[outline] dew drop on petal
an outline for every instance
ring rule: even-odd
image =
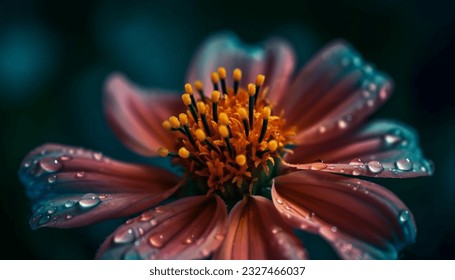
[[[26,168],[29,168],[31,166],[30,162],[25,162],[23,166]]]
[[[401,212],[400,210],[399,216],[399,220],[401,223],[405,223],[405,222],[409,221],[410,217],[410,214],[408,210],[402,210]]]
[[[123,230],[119,230],[114,236],[113,242],[120,244],[129,243],[133,241],[134,239],[133,230],[131,229],[121,229]]]
[[[310,170],[321,170],[327,167],[327,165],[325,163],[321,162],[314,162],[316,163],[312,163],[310,168],[312,169]]]
[[[44,158],[39,161],[40,163],[40,167],[44,170],[48,172],[55,172],[60,170],[63,166],[61,162],[56,158]]]
[[[398,169],[405,171],[409,171],[412,170],[413,166],[413,165],[412,161],[408,158],[404,159],[401,159],[397,161],[396,160],[396,165]]]
[[[346,129],[348,125],[346,121],[342,119],[339,119],[337,123],[339,128],[342,129]]]
[[[65,218],[68,220],[73,218],[73,216],[69,214],[68,215],[67,214]]]
[[[86,175],[84,171],[78,171],[80,172],[76,172],[75,176],[78,178],[82,178],[86,176],[84,175]]]
[[[96,152],[92,154],[93,159],[94,159],[98,161],[99,161],[103,158],[103,154],[100,152]]]
[[[57,180],[57,176],[55,175],[50,175],[48,178],[48,183],[52,184],[56,182]]]
[[[166,212],[166,211],[165,207],[161,206],[157,206],[155,209],[156,213],[162,213]]]
[[[368,166],[367,164],[369,170],[373,173],[380,173],[384,169],[381,163],[377,161],[372,161],[368,162]]]
[[[356,166],[360,165],[364,165],[364,164],[360,158],[355,158],[354,160],[353,158],[349,164],[350,165]]]
[[[88,193],[81,197],[81,199],[79,202],[79,206],[81,206],[83,208],[91,208],[97,205],[101,202],[97,197],[96,195],[92,193]]]
[[[386,145],[388,146],[392,146],[398,143],[402,140],[402,138],[396,135],[391,134],[387,134],[385,135],[384,136],[384,140]]]
[[[282,228],[278,227],[276,227],[272,229],[272,233],[275,234],[277,234],[281,232],[282,230]]]
[[[223,240],[225,236],[224,234],[219,233],[215,235],[215,239],[218,240]]]
[[[139,219],[141,222],[145,222],[151,220],[153,217],[153,213],[151,211],[147,211],[147,212],[142,213]]]
[[[38,224],[41,225],[45,224],[49,222],[51,218],[49,215],[45,215],[43,216],[39,219]]]
[[[65,161],[71,160],[72,158],[72,157],[68,155],[64,155],[60,157],[60,160]]]
[[[161,234],[154,234],[149,237],[149,243],[153,246],[157,248],[161,248],[164,244],[164,236]]]
[[[283,201],[281,199],[277,198],[276,201],[278,204],[283,204]]]
[[[48,214],[52,214],[56,212],[57,211],[57,207],[53,207],[49,208],[47,212]]]
[[[66,208],[70,208],[74,206],[75,204],[75,202],[73,201],[67,201],[67,203],[66,201],[64,205]]]
[[[337,233],[337,229],[338,230],[336,226],[333,226],[331,229],[331,231],[335,233],[336,231]]]
[[[320,126],[318,129],[319,133],[321,134],[325,133],[327,129],[326,128],[325,126]]]
[[[156,226],[158,224],[158,220],[156,219],[151,219],[150,222],[151,226]]]
[[[139,235],[142,236],[144,235],[145,231],[142,227],[138,227],[137,232],[138,230]]]

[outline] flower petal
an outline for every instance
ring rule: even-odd
[[[306,253],[290,228],[283,222],[271,201],[263,197],[257,196],[247,196],[241,201],[237,203],[231,211],[229,217],[229,226],[225,241],[214,257],[217,259],[306,259]]]
[[[219,247],[223,240],[227,229],[227,212],[223,200],[217,196],[194,196],[181,199],[163,206],[159,206],[152,210],[144,212],[141,216],[128,221],[107,238],[97,254],[97,258],[106,259],[203,259],[209,257],[211,253]]]
[[[287,165],[289,168],[318,170],[330,172],[367,176],[404,178],[408,177],[427,176],[433,174],[433,166],[431,162],[424,158],[418,144],[418,137],[415,131],[406,125],[397,122],[381,120],[373,122],[354,133],[337,139],[315,144],[297,146],[294,151],[294,154],[290,154],[285,157],[286,161],[292,163],[309,163],[307,164],[291,164]],[[321,160],[325,163],[317,162],[314,160]]]
[[[130,148],[136,152],[145,156],[156,156],[158,148],[170,143],[174,143],[174,136],[162,127],[162,122],[171,116],[186,111],[186,109],[177,94],[168,93],[153,91],[146,92],[137,88],[128,81],[127,78],[119,74],[112,74],[107,80],[105,86],[105,103],[104,107],[106,116],[112,128],[119,138]]]
[[[390,95],[393,87],[392,82],[382,73],[377,71],[370,65],[364,62],[355,50],[342,41],[338,41],[329,45],[324,49],[303,68],[289,89],[289,94],[281,106],[285,111],[285,116],[289,124],[298,126],[299,132],[295,140],[300,143],[315,143],[336,137],[354,128],[386,101]]]
[[[313,171],[303,171],[289,174],[275,178],[272,195],[275,206],[288,220],[291,225],[320,234],[329,241],[342,258],[351,259],[396,259],[400,250],[414,241],[416,234],[416,226],[412,215],[407,207],[392,193],[386,189],[374,183],[338,175]]]
[[[46,227],[53,227],[66,228],[86,225],[106,219],[126,216],[143,210],[162,201],[171,195],[179,186],[179,179],[171,173],[160,168],[129,164],[115,161],[99,153],[74,147],[55,144],[47,144],[37,148],[29,153],[23,161],[19,173],[20,179],[26,187],[26,191],[33,204],[33,213],[30,222],[32,228]]]
[[[235,68],[240,68],[243,72],[240,86],[246,88],[248,83],[254,83],[257,75],[263,73],[266,77],[263,88],[268,87],[268,96],[272,101],[277,102],[282,96],[294,69],[295,61],[294,52],[290,45],[286,42],[276,38],[272,38],[264,42],[263,46],[249,46],[241,42],[237,36],[227,33],[222,33],[209,38],[202,46],[195,56],[187,75],[187,81],[192,82],[199,80],[203,82],[205,94],[209,95],[213,90],[210,74],[218,69],[218,67],[225,67],[228,73],[232,73]],[[228,78],[228,86],[233,81]]]

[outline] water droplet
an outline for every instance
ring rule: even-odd
[[[331,229],[331,231],[335,233],[336,231],[337,233],[337,229],[338,230],[336,226],[333,226]]]
[[[364,164],[360,158],[355,158],[354,160],[353,158],[349,164],[350,165],[358,166],[360,165],[364,165]]]
[[[68,220],[73,218],[73,216],[69,214],[67,215],[66,216],[67,221]]]
[[[326,132],[326,127],[324,126],[320,126],[318,129],[319,133],[322,134]]]
[[[67,203],[66,201],[64,205],[66,208],[70,208],[74,206],[75,204],[75,202],[73,201],[67,201]]]
[[[281,199],[277,198],[276,201],[278,204],[283,204],[283,201]]]
[[[412,170],[413,166],[413,165],[412,161],[408,158],[404,159],[401,159],[397,161],[396,160],[396,165],[398,169],[405,171],[409,171]]]
[[[53,207],[49,208],[47,212],[48,214],[52,214],[56,212],[57,211],[57,207]]]
[[[152,226],[156,226],[158,224],[158,220],[156,219],[152,219],[151,218],[150,223]]]
[[[26,168],[29,168],[31,166],[30,162],[25,162],[23,166]]]
[[[315,213],[314,212],[310,212],[309,215],[310,220],[311,219],[315,217]]]
[[[384,169],[381,163],[377,161],[372,161],[368,162],[368,169],[373,173],[380,173]]]
[[[399,220],[401,223],[405,223],[405,222],[409,221],[410,217],[410,215],[409,211],[405,210],[402,210],[399,214]]]
[[[184,240],[184,244],[192,244],[194,241],[194,235],[192,235],[188,237]]]
[[[134,219],[128,219],[125,223],[126,225],[130,225],[130,224],[134,223]]]
[[[147,211],[147,212],[142,213],[139,219],[141,222],[145,222],[151,220],[153,217],[153,213],[151,211]]]
[[[92,154],[93,159],[94,159],[98,161],[99,161],[103,158],[103,154],[100,152],[96,152]]]
[[[59,170],[63,167],[62,163],[56,158],[44,158],[39,161],[40,163],[40,167],[44,170],[48,172],[55,172]]]
[[[64,155],[59,158],[63,161],[67,161],[72,159],[72,157],[68,155]]]
[[[272,229],[272,233],[275,234],[276,234],[282,231],[282,228],[278,227],[276,227]]]
[[[120,244],[129,243],[133,241],[134,239],[133,230],[124,228],[124,229],[119,230],[114,236],[113,242]]]
[[[223,240],[225,236],[224,234],[219,233],[215,235],[215,239],[219,240]]]
[[[45,224],[49,222],[51,218],[49,215],[45,215],[43,216],[42,216],[38,222],[39,225],[41,225]]]
[[[149,237],[149,243],[153,246],[159,248],[161,248],[164,244],[164,236],[161,234],[155,234]]]
[[[384,136],[384,140],[387,146],[392,146],[398,143],[402,140],[399,136],[391,134],[387,134]]]
[[[311,170],[321,170],[327,167],[327,165],[325,163],[321,162],[314,162],[316,163],[312,163],[311,166]]]
[[[50,175],[48,178],[48,183],[52,184],[56,182],[57,180],[57,176],[55,175]]]
[[[338,124],[337,122],[339,128],[342,129],[346,129],[348,125],[346,121],[342,119],[338,120]]]
[[[162,213],[166,212],[166,208],[162,206],[159,206],[155,208],[156,213]]]
[[[357,166],[359,167],[355,167],[352,172],[352,175],[357,176],[361,175],[363,170],[361,167],[363,166]]]
[[[76,172],[75,176],[78,178],[82,178],[86,176],[84,175],[86,175],[84,171],[78,171],[80,172]]]
[[[91,208],[97,205],[101,202],[97,197],[96,195],[92,193],[88,193],[81,197],[81,200],[79,201],[79,205],[84,208]]]
[[[144,235],[145,231],[142,227],[138,227],[137,232],[138,230],[139,235],[142,236]]]

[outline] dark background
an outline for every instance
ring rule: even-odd
[[[393,78],[396,86],[394,95],[373,117],[398,119],[411,125],[419,131],[421,146],[426,156],[434,161],[437,170],[432,177],[403,180],[381,180],[380,183],[395,192],[413,211],[418,227],[417,242],[402,254],[403,259],[455,259],[455,188],[452,177],[455,164],[454,82],[455,50],[455,7],[438,0],[428,1],[384,0],[380,1],[349,0],[339,1],[300,1],[299,6],[290,1],[257,2],[235,1],[79,1],[75,3],[53,0],[42,1],[20,0],[11,3],[0,2],[0,168],[1,172],[0,203],[1,259],[91,259],[105,236],[116,227],[118,220],[80,229],[41,229],[33,232],[28,225],[30,210],[27,198],[17,176],[17,172],[21,159],[32,148],[46,142],[54,142],[75,145],[102,151],[115,158],[130,161],[144,161],[122,146],[109,129],[103,117],[101,98],[103,80],[113,71],[122,71],[140,86],[182,89],[185,71],[196,48],[208,36],[218,31],[231,30],[247,43],[256,43],[274,35],[283,37],[290,41],[296,49],[300,66],[325,43],[337,38],[343,38],[350,42],[364,57]],[[305,234],[305,243],[312,258],[334,258],[333,252],[317,237]]]

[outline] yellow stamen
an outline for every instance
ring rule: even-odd
[[[187,114],[183,113],[180,113],[179,116],[179,120],[181,125],[184,126],[188,124],[188,118]]]
[[[226,69],[223,67],[219,67],[218,70],[218,75],[220,79],[226,79]]]
[[[278,142],[276,140],[272,140],[268,142],[268,148],[272,153],[276,151],[278,147]]]
[[[171,123],[172,128],[176,129],[180,128],[180,123],[177,117],[173,116],[172,115],[169,119],[170,125]]]
[[[242,124],[243,122],[246,137],[248,138],[249,134],[250,127],[249,126],[247,112],[244,108],[239,108],[238,111],[239,115],[242,120]]]
[[[269,118],[271,115],[271,108],[269,106],[265,106],[263,109],[263,114],[262,112],[263,119],[269,119]]]
[[[202,114],[206,114],[206,104],[204,102],[200,101],[198,102],[197,103],[197,108],[199,113]]]
[[[182,95],[182,99],[183,103],[187,106],[190,106],[192,103],[190,95],[187,93],[186,93]]]
[[[265,76],[261,74],[259,74],[256,79],[256,83],[255,81],[256,86],[260,87],[261,86],[263,85],[265,80]]]
[[[238,155],[237,155],[235,159],[236,163],[240,166],[242,166],[246,164],[246,156],[242,154]]]
[[[228,126],[222,125],[221,124],[218,128],[219,133],[222,138],[229,138],[229,131],[227,127]]]
[[[205,102],[206,101],[206,97],[205,97],[203,89],[203,85],[201,81],[200,80],[196,80],[198,81],[195,81],[194,85],[199,94],[201,98],[201,100]]]
[[[253,96],[255,94],[256,90],[256,86],[254,84],[250,83],[248,85],[248,94],[249,96]]]
[[[186,83],[184,87],[185,88],[185,92],[191,95],[192,93],[193,95],[193,90],[191,85],[190,83]]]
[[[181,158],[186,159],[190,157],[190,153],[185,147],[181,147],[178,151],[178,154]]]
[[[240,81],[242,76],[242,71],[240,69],[236,68],[235,70],[234,68],[233,75],[234,81]]]
[[[158,153],[160,157],[167,157],[169,154],[169,150],[163,147],[162,147],[158,149]]]
[[[241,119],[243,120],[248,118],[247,112],[245,108],[239,108],[238,111],[238,113]]]
[[[195,133],[194,133],[198,141],[202,142],[206,140],[206,136],[205,132],[201,129],[200,128],[196,130]]]
[[[217,91],[219,90],[218,84],[219,80],[219,77],[217,73],[216,72],[212,72],[211,77],[212,82],[213,84],[214,90],[218,90]]]
[[[163,121],[162,125],[166,130],[170,130],[172,129],[172,125],[171,124],[168,120],[164,120],[166,121]]]
[[[220,113],[218,119],[220,120],[218,121],[220,125],[225,125],[225,126],[229,125],[229,119],[226,113]]]
[[[218,102],[220,98],[221,94],[219,91],[216,90],[212,92],[212,102]]]

